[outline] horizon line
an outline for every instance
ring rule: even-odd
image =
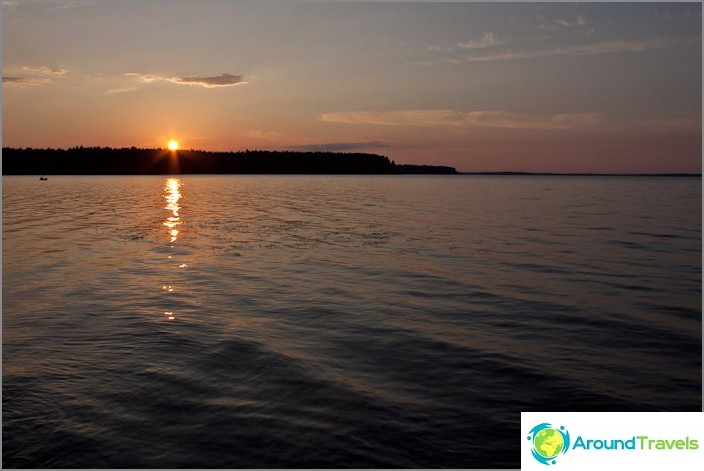
[[[448,165],[395,163],[395,161],[382,154],[369,152],[329,150],[290,150],[286,149],[268,150],[253,149],[235,150],[206,150],[193,148],[172,150],[167,147],[148,147],[126,146],[119,147],[103,146],[92,146],[77,145],[70,147],[20,147],[2,146],[1,149],[16,150],[34,150],[67,151],[80,148],[89,149],[127,150],[132,149],[142,150],[165,151],[176,153],[180,152],[227,153],[283,152],[302,154],[318,154],[322,153],[337,154],[366,154],[384,157],[392,161],[395,165],[441,167],[446,167],[456,169],[454,175],[495,176],[593,176],[617,177],[619,176],[648,177],[702,177],[702,173],[674,172],[636,173],[631,172],[623,173],[609,172],[605,173],[591,172],[562,172],[540,171],[536,172],[528,171],[499,170],[485,171],[462,171]],[[5,176],[4,172],[0,175]],[[11,176],[19,176],[15,174]]]

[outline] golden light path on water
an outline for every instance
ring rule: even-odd
[[[180,216],[178,211],[182,208],[177,204],[182,196],[180,192],[181,181],[175,178],[171,178],[166,180],[165,189],[166,193],[165,197],[167,204],[165,208],[172,213],[162,225],[169,227],[170,242],[176,242],[179,232],[175,227],[181,224]]]
[[[169,247],[173,249],[174,243],[178,240],[179,230],[176,228],[181,225],[182,221],[178,211],[182,208],[178,203],[182,196],[180,190],[182,183],[180,179],[176,178],[170,178],[166,180],[164,187],[166,204],[165,209],[171,213],[162,224],[166,226],[170,245]],[[162,289],[167,293],[174,293],[174,287],[170,284],[163,284]],[[175,320],[174,311],[163,311],[168,320]],[[180,268],[186,268],[188,264],[182,263],[177,266]],[[171,254],[166,257],[172,259]]]

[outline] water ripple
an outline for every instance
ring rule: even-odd
[[[11,467],[265,468],[363,468],[518,467],[517,439],[519,411],[542,410],[659,411],[701,411],[701,180],[619,178],[406,177],[186,177],[173,179],[154,177],[56,177],[38,186],[35,179],[3,176],[3,465]]]

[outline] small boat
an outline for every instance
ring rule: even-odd
[[[48,180],[49,179],[45,176],[43,176],[39,178],[39,180],[44,181]]]

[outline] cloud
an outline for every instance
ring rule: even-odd
[[[46,75],[58,75],[58,76],[66,74],[68,70],[56,67],[51,67],[43,66],[37,67],[24,66],[20,67],[20,71],[31,73]]]
[[[311,142],[312,139],[308,137],[294,135],[273,129],[266,130],[256,129],[252,129],[245,132],[248,137],[281,145],[286,145],[290,146],[303,145]]]
[[[573,56],[631,52],[639,52],[653,50],[664,49],[673,45],[676,41],[662,38],[655,38],[651,39],[638,41],[626,41],[624,40],[555,48],[533,51],[516,52],[508,51],[485,55],[475,56],[465,56],[463,60],[452,60],[453,63],[464,62],[483,62],[527,59],[551,56]]]
[[[125,76],[132,76],[140,78],[143,82],[148,83],[159,81],[165,81],[176,84],[183,85],[201,86],[207,88],[228,87],[248,83],[243,80],[242,75],[235,75],[224,73],[220,76],[208,77],[197,76],[183,77],[170,77],[147,74],[129,73]]]
[[[572,22],[565,20],[559,19],[561,20],[557,20],[557,24],[564,27],[583,26],[587,24],[586,20],[583,16],[579,15],[576,20],[577,21]]]
[[[135,77],[139,78],[142,82],[149,83],[159,80],[168,80],[164,77],[162,77],[154,75],[146,74],[130,73],[126,73],[125,76]]]
[[[236,85],[244,83],[241,75],[235,75],[224,73],[220,76],[212,77],[198,77],[200,76],[177,78],[176,81],[177,83],[193,85],[198,85],[209,88],[216,87],[223,87]]]
[[[37,67],[27,66],[9,66],[4,68],[7,75],[2,77],[2,83],[9,86],[20,87],[43,85],[54,82],[51,77],[59,77],[68,73],[69,71],[63,68],[42,66]]]
[[[15,87],[21,87],[41,85],[51,82],[51,79],[32,77],[24,77],[2,76],[2,84]]]
[[[533,116],[497,110],[477,111],[466,112],[449,109],[438,110],[414,110],[335,112],[323,114],[320,120],[332,123],[392,126],[457,127],[478,126],[494,127],[516,129],[571,129],[597,125],[603,121],[603,115],[596,113],[567,113],[550,116]]]
[[[471,40],[466,42],[460,42],[455,44],[455,48],[462,49],[476,49],[483,48],[495,45],[503,44],[507,40],[498,38],[491,32],[485,32],[481,38],[475,40]]]
[[[539,24],[537,28],[544,30],[556,30],[566,28],[578,27],[587,25],[587,21],[585,17],[581,15],[578,15],[575,21],[571,21],[563,19],[558,19],[552,23],[546,24]]]
[[[120,88],[110,89],[105,92],[106,95],[116,94],[123,93],[133,92],[138,90],[137,87],[131,86],[127,86],[129,87],[124,87]]]
[[[455,43],[454,45],[448,46],[428,46],[427,49],[433,51],[452,51],[460,49],[462,50],[469,49],[480,49],[505,43],[507,40],[503,38],[499,38],[492,32],[485,32],[480,38],[462,42]]]
[[[386,148],[390,146],[390,144],[382,141],[367,141],[365,142],[342,142],[317,144],[299,145],[287,147],[289,149],[294,150],[316,152],[326,152],[324,151],[337,152],[352,151],[376,148]]]
[[[271,141],[278,141],[283,140],[289,137],[285,134],[275,130],[269,130],[265,131],[257,129],[247,131],[247,136],[257,139]]]

